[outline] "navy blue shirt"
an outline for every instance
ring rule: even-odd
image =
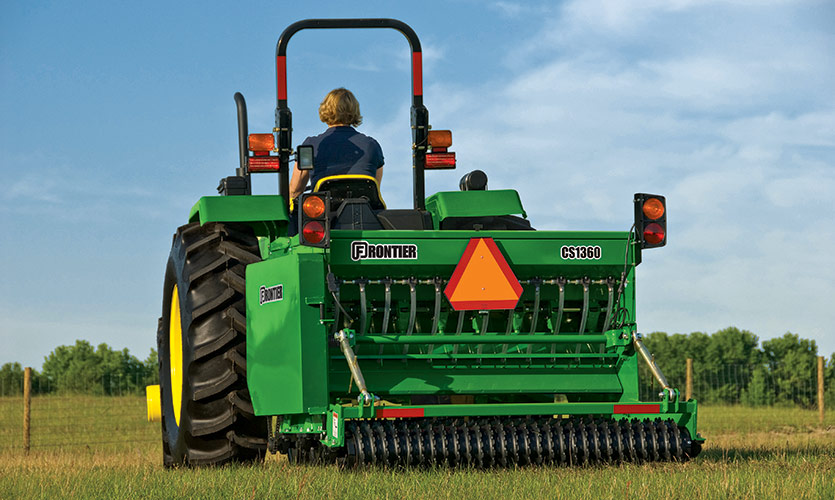
[[[306,138],[302,145],[314,145],[314,166],[311,177],[311,185],[315,188],[317,182],[327,176],[348,174],[376,176],[377,169],[383,166],[384,159],[381,147],[375,139],[358,132],[352,126],[337,126],[328,128],[323,134]]]

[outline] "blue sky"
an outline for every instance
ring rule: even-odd
[[[682,0],[527,2],[461,0],[440,2],[248,2],[239,6],[217,2],[7,2],[0,18],[0,205],[0,254],[5,264],[0,281],[0,364],[15,360],[38,368],[52,348],[81,338],[129,350],[143,359],[154,344],[156,319],[160,313],[162,274],[172,235],[199,196],[214,194],[219,178],[233,173],[238,158],[233,93],[240,90],[248,100],[251,132],[271,130],[275,95],[274,53],[277,36],[290,22],[311,17],[395,17],[413,26],[423,42],[425,99],[433,126],[452,129],[459,170],[428,175],[427,192],[456,189],[458,177],[475,167],[488,172],[491,188],[517,188],[535,228],[625,230],[631,225],[633,192],[657,192],[668,196],[669,246],[647,253],[638,274],[639,324],[641,331],[712,332],[733,324],[767,339],[790,331],[817,341],[823,355],[835,352],[835,268],[831,255],[835,237],[835,4],[823,1],[708,1]],[[360,130],[379,139],[387,159],[382,192],[391,207],[411,205],[408,105],[410,88],[407,44],[399,33],[376,31],[300,32],[288,47],[289,99],[294,115],[295,143],[322,130],[315,109],[325,92],[340,85],[353,89],[360,100],[365,121]],[[275,192],[275,176],[261,176],[256,183],[257,193]]]

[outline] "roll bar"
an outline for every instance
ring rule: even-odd
[[[304,29],[343,29],[388,28],[397,30],[405,36],[409,43],[412,53],[412,94],[411,121],[413,145],[413,188],[415,209],[425,209],[425,184],[424,173],[429,126],[428,111],[423,104],[422,77],[422,54],[419,40],[413,29],[400,20],[381,18],[368,18],[364,19],[309,19],[296,22],[287,27],[279,37],[276,48],[277,103],[276,112],[276,126],[274,130],[278,135],[279,171],[279,193],[289,205],[289,160],[293,151],[292,140],[292,114],[287,104],[286,50],[290,39],[295,33]]]

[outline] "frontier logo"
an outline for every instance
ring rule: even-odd
[[[283,300],[283,285],[279,284],[274,286],[269,287],[261,286],[260,289],[259,305],[264,305],[264,304]]]
[[[418,259],[417,244],[375,244],[360,240],[351,242],[351,258],[353,261],[368,260],[414,260]]]

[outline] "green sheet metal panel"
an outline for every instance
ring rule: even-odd
[[[403,275],[450,277],[471,238],[493,237],[517,278],[564,276],[570,278],[589,276],[595,279],[620,275],[624,268],[624,261],[629,233],[625,232],[485,231],[332,231],[329,259],[336,275],[360,275],[371,278],[397,275],[397,267],[405,268]],[[405,259],[355,259],[351,249],[355,241],[373,244],[416,244],[415,258]],[[590,247],[599,249],[592,259],[564,258],[563,247]]]
[[[433,216],[434,225],[437,230],[441,221],[448,217],[470,217],[520,215],[526,217],[519,195],[515,190],[486,190],[484,191],[467,191],[439,192],[426,199],[426,208]]]
[[[189,215],[189,221],[194,222],[198,221],[202,224],[215,221],[226,222],[279,221],[288,222],[289,216],[282,196],[275,195],[254,195],[250,196],[208,196],[200,198],[192,208]]]
[[[303,253],[289,252],[282,256],[247,266],[246,275],[247,319],[247,379],[256,415],[322,413],[328,404],[327,330],[321,322],[318,304],[322,303],[325,291],[324,265],[321,253]],[[276,289],[281,286],[280,298]]]
[[[508,394],[601,393],[615,394],[619,398],[623,390],[615,368],[530,368],[524,365],[504,368],[474,367],[459,367],[455,368],[435,366],[419,362],[402,363],[398,360],[387,361],[381,366],[376,362],[359,360],[369,391],[377,395],[448,394]],[[343,392],[348,387],[350,375],[345,361],[334,360],[331,374],[330,389],[333,393]]]

